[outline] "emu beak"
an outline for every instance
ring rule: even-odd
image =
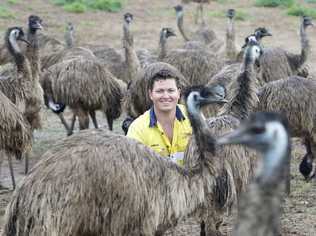
[[[43,28],[42,24],[38,22],[37,25],[38,28],[36,29],[42,30]]]
[[[173,32],[169,32],[169,36],[175,36],[177,35]]]
[[[245,142],[246,140],[247,142],[247,135],[245,135],[245,131],[247,131],[243,128],[242,128],[235,130],[229,133],[224,135],[218,139],[217,138],[216,142],[218,145],[233,144],[240,144]]]
[[[27,45],[31,45],[31,44],[27,39],[23,37],[24,38],[20,38],[20,41],[22,41],[26,43]]]
[[[219,104],[223,104],[228,103],[228,100],[224,99],[218,101]]]

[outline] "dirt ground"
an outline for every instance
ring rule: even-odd
[[[50,4],[48,0],[27,0],[8,6],[14,13],[16,19],[0,19],[0,31],[1,35],[9,26],[20,25],[25,26],[27,17],[32,13],[41,16],[44,21],[44,32],[57,38],[63,40],[64,29],[66,22],[73,22],[76,30],[77,44],[107,44],[119,49],[121,48],[122,16],[125,12],[131,12],[134,16],[134,39],[137,48],[157,49],[158,45],[158,37],[160,29],[167,26],[176,29],[175,16],[172,7],[178,4],[181,0],[129,0],[123,10],[117,13],[93,12],[78,14],[66,13],[60,8]],[[214,2],[207,6],[207,11],[223,11],[229,8],[234,8],[247,14],[246,21],[236,21],[237,45],[242,45],[244,37],[260,26],[265,26],[272,32],[273,36],[264,39],[264,46],[280,46],[298,54],[300,50],[299,29],[299,18],[287,16],[284,9],[257,8],[253,6],[253,1],[242,0],[238,1],[228,0],[221,4]],[[291,194],[285,201],[282,217],[282,235],[311,236],[316,236],[316,194],[315,181],[306,183],[298,172],[298,165],[301,158],[304,154],[304,150],[299,140],[294,139],[293,144],[293,152]],[[43,111],[44,126],[42,130],[36,131],[34,135],[35,139],[31,161],[31,166],[39,160],[41,155],[58,140],[67,136],[58,118],[51,112],[45,109]],[[211,17],[209,13],[206,17],[208,23],[220,38],[224,39],[226,20],[220,17]],[[2,227],[5,208],[12,195],[12,191],[0,191],[0,232]],[[186,13],[185,18],[186,28],[193,33],[195,26],[193,22],[193,13],[196,5],[192,3],[185,6]],[[173,235],[199,235],[198,228],[191,222],[185,222],[182,226],[186,227],[185,234],[180,229]],[[1,166],[1,184],[11,188],[11,183],[6,159]],[[316,63],[316,54],[314,49],[316,45],[316,28],[308,30],[313,51],[309,62],[310,66]],[[23,177],[23,163],[15,161],[14,166],[17,182],[21,181]],[[233,221],[230,216],[225,222],[223,233],[230,234]],[[178,37],[171,40],[171,47],[181,46],[183,41],[178,32]],[[114,132],[122,133],[120,126],[123,116],[114,122]],[[100,113],[97,118],[102,128],[107,126],[104,116]],[[312,74],[316,74],[316,68],[310,67]],[[70,113],[66,110],[66,118],[70,119]],[[0,0],[0,7],[7,0]],[[310,7],[316,7],[316,5],[309,4]]]

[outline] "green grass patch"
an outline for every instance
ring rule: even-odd
[[[235,20],[238,21],[244,21],[251,18],[251,16],[247,13],[244,11],[240,10],[236,10]],[[209,11],[208,14],[209,16],[214,17],[218,17],[225,18],[226,16],[226,11]]]
[[[67,11],[71,12],[80,13],[84,12],[88,10],[100,10],[105,11],[116,12],[120,10],[123,6],[123,0],[53,0],[52,2],[56,5],[63,6],[63,8]]]
[[[82,13],[86,11],[87,9],[87,7],[83,4],[79,2],[75,2],[68,4],[64,5],[64,7],[63,7],[65,11],[69,12],[78,13]]]
[[[292,6],[287,10],[287,14],[293,16],[309,16],[315,19],[316,19],[316,8],[306,7],[302,5],[296,4]]]
[[[256,0],[255,3],[256,6],[265,7],[276,7],[280,6],[289,7],[293,5],[294,3],[295,5],[295,0]]]
[[[0,18],[8,19],[13,18],[11,19],[15,18],[14,14],[10,10],[3,6],[0,6]]]
[[[16,4],[20,3],[20,0],[7,0],[8,3],[13,5]]]
[[[109,11],[111,12],[115,12],[119,11],[122,7],[122,5],[121,1],[113,0],[94,0],[96,1],[91,1],[91,3],[89,4],[91,8],[99,10]]]

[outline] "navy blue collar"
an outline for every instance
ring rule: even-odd
[[[152,106],[149,112],[150,118],[149,127],[153,127],[157,125],[157,119],[154,111],[154,107]],[[178,121],[182,121],[185,120],[185,116],[183,114],[181,110],[177,105],[176,108],[176,117]]]

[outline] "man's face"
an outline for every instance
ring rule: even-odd
[[[154,105],[156,111],[164,112],[168,112],[173,110],[175,109],[177,104],[180,97],[180,91],[177,87],[176,82],[173,78],[169,79],[158,80],[154,82],[152,91],[149,91],[149,95]]]

